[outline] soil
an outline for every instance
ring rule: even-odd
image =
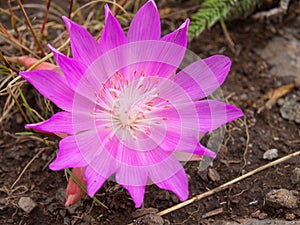
[[[203,58],[216,54],[226,54],[232,59],[232,67],[229,75],[222,88],[223,94],[226,100],[242,109],[245,114],[243,118],[226,125],[226,134],[218,155],[209,168],[200,172],[198,162],[189,162],[185,166],[189,179],[189,198],[212,189],[261,166],[267,164],[268,160],[263,159],[263,155],[268,149],[278,149],[278,158],[300,150],[300,135],[299,124],[292,118],[283,118],[281,110],[282,104],[300,95],[299,80],[300,74],[285,74],[271,73],[276,65],[262,57],[261,53],[275,37],[280,37],[289,40],[300,40],[300,10],[298,1],[292,1],[287,14],[273,19],[257,21],[250,18],[237,20],[226,23],[228,31],[236,46],[231,47],[225,37],[221,27],[217,24],[192,41],[188,48]],[[47,138],[48,146],[41,141],[44,136],[28,137],[15,135],[14,133],[24,131],[25,122],[16,108],[1,127],[0,140],[0,224],[36,225],[41,224],[70,224],[75,225],[95,224],[114,225],[131,223],[134,218],[133,214],[136,210],[128,193],[116,183],[109,181],[98,191],[96,197],[108,207],[108,209],[101,207],[91,199],[87,197],[72,207],[64,207],[67,180],[64,171],[55,172],[48,169],[48,165],[55,157],[56,144],[58,140],[53,137]],[[300,203],[296,208],[272,207],[266,204],[266,194],[273,190],[284,188],[295,192],[300,191],[300,180],[292,182],[291,177],[295,168],[299,167],[300,157],[296,156],[282,163],[264,170],[237,183],[224,190],[163,216],[164,224],[182,224],[186,225],[203,224],[300,224]],[[178,198],[171,193],[160,189],[153,185],[147,187],[145,195],[144,208],[153,208],[161,211],[179,203]],[[285,95],[275,100],[271,108],[265,107],[271,92],[285,85],[294,85]],[[19,201],[23,197],[29,197],[36,203],[36,207],[29,213],[20,208]],[[162,22],[166,26],[170,23],[169,18]],[[2,108],[6,98],[0,97]],[[158,224],[144,221],[138,224]],[[286,63],[284,72],[290,65]],[[298,64],[300,55],[296,55]],[[252,218],[260,218],[260,222]],[[216,215],[206,214],[216,212]]]

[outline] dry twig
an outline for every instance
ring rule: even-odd
[[[251,176],[268,168],[277,165],[299,155],[300,155],[300,151],[297,151],[274,161],[257,168],[247,173],[228,182],[219,186],[219,187],[213,189],[204,193],[198,195],[186,201],[180,203],[157,213],[158,216],[162,216],[189,205],[202,199],[224,190],[228,188],[232,185]],[[133,223],[129,224],[127,225],[133,225]]]

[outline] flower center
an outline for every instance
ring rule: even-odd
[[[109,80],[106,84],[103,84],[99,93],[96,97],[96,101],[97,105],[94,113],[96,121],[100,122],[100,126],[107,128],[112,128],[110,138],[117,133],[124,139],[128,133],[135,139],[136,139],[142,135],[150,136],[154,125],[159,125],[162,121],[168,119],[165,117],[160,117],[156,112],[163,109],[170,108],[169,100],[163,100],[159,98],[159,77],[145,77],[143,71],[138,77],[136,72],[128,79],[124,79],[123,75],[119,73],[115,73],[114,77]]]

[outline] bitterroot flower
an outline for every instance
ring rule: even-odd
[[[133,19],[126,36],[120,25],[107,6],[105,6],[106,19],[104,28],[99,42],[94,39],[88,31],[65,17],[63,19],[69,32],[72,51],[72,59],[66,56],[49,46],[63,75],[51,70],[39,70],[19,73],[22,77],[32,84],[39,92],[63,110],[55,114],[48,120],[40,123],[26,125],[26,128],[58,134],[63,133],[68,134],[60,141],[57,158],[49,165],[52,170],[61,170],[67,168],[81,168],[85,178],[88,195],[92,197],[113,174],[116,182],[128,190],[137,208],[143,203],[145,188],[149,181],[161,188],[172,191],[183,201],[188,198],[188,183],[185,171],[180,161],[187,161],[191,159],[200,159],[204,155],[215,158],[216,154],[199,143],[198,135],[207,133],[243,115],[240,109],[217,100],[207,100],[206,97],[215,91],[224,81],[230,69],[230,59],[222,55],[216,55],[193,63],[175,74],[185,54],[187,42],[188,18],[176,31],[161,37],[160,18],[154,1],[150,0],[139,10]]]

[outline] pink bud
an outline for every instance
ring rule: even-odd
[[[73,179],[74,178],[70,177],[69,180],[66,191],[66,201],[65,206],[70,206],[78,202],[79,200],[85,196],[85,192],[81,189]],[[85,186],[86,186],[86,182],[84,174],[85,170],[85,166],[84,168],[73,168],[72,171],[73,175]]]

